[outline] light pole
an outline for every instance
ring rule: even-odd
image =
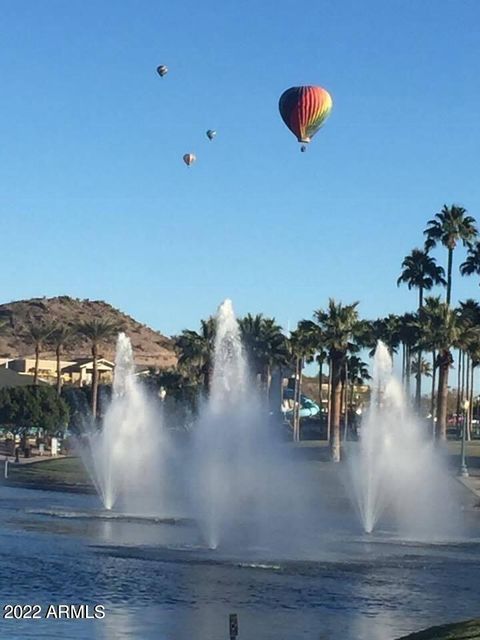
[[[466,463],[466,430],[467,424],[466,424],[468,417],[469,401],[465,400],[463,404],[464,414],[463,424],[462,431],[461,454],[461,462],[459,472],[459,477],[468,477],[469,475],[468,469]]]

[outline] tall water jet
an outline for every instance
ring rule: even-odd
[[[400,383],[394,376],[391,356],[385,344],[378,342],[374,357],[370,407],[362,420],[360,442],[357,449],[351,456],[351,482],[356,495],[356,501],[365,532],[371,533],[382,516],[392,520],[396,530],[405,535],[436,537],[449,533],[456,520],[454,516],[454,500],[450,497],[449,480],[440,452],[435,448],[430,432],[412,413]]]
[[[313,510],[309,511],[312,494],[318,495],[316,487],[312,488],[304,472],[295,461],[292,451],[282,440],[282,426],[269,420],[266,392],[256,384],[257,370],[250,367],[242,345],[240,331],[230,299],[219,306],[216,318],[216,333],[213,368],[209,397],[203,408],[194,434],[192,472],[194,510],[204,538],[211,549],[220,545],[237,550],[267,548],[272,554],[288,552],[296,545],[300,534],[306,550],[308,531],[317,531],[313,523],[319,511],[317,500]]]
[[[142,386],[135,375],[135,364],[130,340],[124,333],[120,333],[117,342],[114,377],[111,402],[106,412],[101,429],[87,434],[87,447],[82,447],[82,457],[106,509],[111,509],[120,502],[122,508],[132,512],[157,512],[159,507],[163,506],[159,500],[162,487],[161,476],[166,453],[167,445],[160,418]]]
[[[252,444],[249,432],[253,423],[254,415],[251,406],[253,398],[248,396],[247,367],[241,341],[239,328],[234,312],[232,302],[227,299],[220,306],[217,312],[213,370],[211,378],[210,394],[199,421],[195,435],[195,465],[196,471],[194,492],[198,518],[209,546],[215,549],[230,513],[241,508],[241,500],[246,486],[244,482],[246,470],[252,464],[248,454]]]

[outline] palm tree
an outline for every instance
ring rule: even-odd
[[[407,396],[410,400],[410,378],[412,353],[417,346],[420,336],[420,329],[417,314],[410,313],[406,313],[399,318],[398,333],[402,346],[403,355],[402,370],[402,376]]]
[[[432,424],[432,433],[435,433],[436,417],[436,394],[437,368],[437,352],[429,326],[427,319],[435,317],[440,313],[441,302],[439,297],[430,296],[425,299],[422,309],[418,314],[421,331],[419,346],[422,352],[426,350],[431,353],[431,376],[430,409]]]
[[[242,342],[245,348],[250,365],[260,378],[268,396],[270,388],[271,377],[273,369],[285,367],[289,361],[288,342],[281,326],[277,324],[274,318],[265,317],[261,314],[253,315],[249,313],[238,321],[242,338]]]
[[[436,264],[436,260],[425,250],[414,248],[409,255],[405,257],[402,263],[402,272],[397,281],[397,286],[403,283],[407,284],[409,291],[413,288],[418,289],[419,295],[418,308],[420,309],[423,305],[424,291],[430,290],[436,285],[446,286],[445,274],[444,269]]]
[[[471,403],[472,399],[471,397],[473,390],[472,386],[473,382],[475,364],[478,354],[479,340],[478,336],[480,324],[480,304],[472,299],[468,299],[464,302],[460,302],[459,307],[456,311],[459,324],[459,337],[457,346],[459,355],[457,400],[457,429],[458,427],[458,420],[462,404],[465,399]]]
[[[322,404],[323,394],[323,368],[324,364],[328,361],[328,353],[326,350],[317,346],[317,353],[315,356],[315,360],[319,366],[318,375],[318,387],[319,403],[320,409],[322,412],[323,402]]]
[[[435,364],[438,369],[437,411],[436,436],[438,440],[446,440],[447,413],[448,381],[449,370],[453,362],[451,350],[457,343],[459,338],[459,324],[457,315],[447,303],[440,303],[437,297],[431,305],[426,304],[420,312],[420,317],[424,330],[423,337],[424,343],[437,351],[437,355]]]
[[[284,334],[281,326],[277,324],[274,318],[263,318],[261,336],[261,354],[262,376],[265,389],[268,397],[269,394],[272,370],[277,367],[282,367],[286,365],[289,359],[287,338]]]
[[[110,320],[94,319],[81,323],[78,327],[79,333],[89,340],[91,345],[91,351],[93,360],[92,365],[92,393],[91,404],[92,414],[95,419],[97,412],[98,384],[98,372],[97,363],[99,354],[98,349],[100,344],[110,341],[120,330],[119,326]]]
[[[261,375],[263,370],[263,323],[264,319],[263,314],[259,314],[253,315],[250,313],[238,320],[243,344],[249,362],[249,366],[256,376]]]
[[[453,253],[458,242],[462,242],[463,246],[471,247],[478,233],[475,220],[472,216],[466,215],[467,211],[461,206],[453,205],[449,207],[445,204],[441,211],[432,219],[427,223],[428,225],[424,232],[426,237],[425,246],[426,252],[440,244],[447,248],[447,282],[446,303],[450,306],[451,300]]]
[[[480,275],[480,241],[476,241],[474,244],[468,247],[467,256],[464,262],[460,266],[460,271],[461,275],[465,276],[474,275],[472,274]]]
[[[312,333],[309,321],[303,321],[299,323],[297,330],[293,331],[290,336],[289,341],[290,350],[295,362],[295,375],[293,423],[293,428],[294,432],[293,437],[294,441],[300,441],[300,401],[302,381],[302,374],[305,361],[312,361],[317,347],[316,333]]]
[[[387,347],[392,357],[396,353],[400,343],[400,317],[394,314],[390,314],[384,318],[380,318],[369,323],[370,329],[364,332],[363,340],[364,346],[370,347],[370,355],[373,355],[378,341],[381,340]]]
[[[178,361],[179,367],[185,371],[192,378],[202,379],[204,391],[208,394],[210,387],[210,382],[213,369],[213,360],[215,344],[216,328],[216,321],[214,317],[211,317],[206,320],[201,320],[200,333],[192,330],[184,330],[180,335],[175,338],[175,346],[178,353]]]
[[[468,426],[471,426],[471,420],[473,416],[474,393],[475,371],[480,364],[480,337],[477,335],[476,337],[471,339],[468,347],[467,352],[470,358],[471,364],[471,376],[469,388],[469,408],[470,418],[468,422]],[[470,440],[471,435],[469,430],[468,435]]]
[[[347,357],[347,398],[348,396],[348,383],[350,383],[350,396],[349,400],[346,404],[346,414],[347,416],[348,407],[353,408],[355,392],[355,387],[358,385],[363,385],[365,381],[370,379],[371,377],[369,373],[368,365],[357,355],[354,354]]]
[[[44,343],[52,333],[54,329],[53,325],[41,322],[37,323],[32,319],[29,319],[27,327],[27,339],[34,343],[35,355],[35,359],[33,385],[38,386],[39,365],[40,353]]]
[[[412,365],[411,369],[412,373],[416,376],[419,371],[421,375],[430,378],[432,375],[432,365],[429,361],[424,358],[420,358],[420,352],[417,352],[416,357],[412,361]]]
[[[62,350],[71,338],[73,332],[72,327],[63,324],[55,325],[48,341],[53,344],[55,348],[56,358],[56,374],[57,378],[56,383],[57,393],[60,397],[62,387],[61,366],[61,356]]]
[[[331,397],[331,455],[334,462],[340,462],[340,424],[342,375],[349,345],[355,337],[355,333],[359,326],[359,320],[357,308],[358,302],[346,306],[330,298],[327,310],[316,310],[314,315],[321,330],[324,344],[328,351],[332,369],[332,381],[330,393]]]
[[[402,272],[400,276],[397,280],[397,286],[403,283],[407,284],[409,289],[415,288],[419,291],[418,310],[422,309],[423,303],[424,291],[430,290],[436,285],[446,286],[445,274],[444,269],[436,264],[436,260],[425,250],[414,248],[409,255],[405,256],[402,265]],[[418,411],[420,407],[421,397],[421,387],[422,377],[421,368],[416,371],[415,405]],[[423,358],[420,350],[418,356],[419,361]]]

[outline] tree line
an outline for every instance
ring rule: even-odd
[[[38,322],[31,318],[27,322],[26,330],[22,337],[34,347],[34,358],[33,385],[38,387],[39,379],[39,367],[41,352],[55,350],[56,362],[56,392],[60,397],[62,389],[62,381],[61,362],[63,354],[75,337],[82,336],[89,342],[92,359],[92,381],[90,399],[91,412],[94,418],[97,414],[98,404],[98,388],[99,384],[98,363],[100,346],[114,339],[123,328],[116,323],[106,319],[94,319],[73,325],[67,325],[60,322]],[[4,333],[7,325],[3,323],[0,328]]]
[[[363,350],[373,351],[378,340],[382,340],[393,355],[401,353],[402,378],[408,398],[412,396],[411,381],[415,377],[414,405],[419,412],[422,395],[422,377],[432,377],[430,411],[436,439],[446,439],[448,380],[453,361],[453,349],[457,350],[458,387],[457,402],[461,403],[461,394],[473,399],[474,373],[480,361],[480,304],[472,299],[461,302],[455,308],[451,306],[455,251],[459,244],[466,248],[467,254],[459,269],[461,276],[480,275],[480,242],[475,220],[464,208],[457,205],[445,206],[426,224],[423,246],[415,248],[404,258],[397,284],[419,291],[417,311],[370,320],[360,319],[357,302],[347,304],[331,299],[326,307],[314,311],[312,319],[301,320],[288,337],[273,318],[249,314],[239,320],[240,331],[253,373],[268,395],[273,370],[288,368],[295,372],[295,379],[300,380],[304,363],[316,361],[319,366],[319,388],[322,388],[324,363],[328,368],[328,395],[331,455],[334,461],[340,460],[340,422],[344,394],[350,383],[368,378],[365,364],[360,357]],[[174,339],[178,355],[177,371],[161,374],[161,380],[177,398],[196,397],[199,389],[208,392],[212,370],[215,335],[215,318],[201,321],[200,331],[185,330]],[[446,270],[437,262],[431,251],[439,246],[446,249]],[[425,296],[435,286],[445,287],[445,300],[438,296]],[[299,387],[295,392],[295,399],[299,398]]]

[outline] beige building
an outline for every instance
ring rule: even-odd
[[[62,382],[65,384],[71,384],[79,386],[88,385],[92,383],[93,363],[92,358],[83,358],[72,360],[60,360]],[[23,375],[33,376],[35,369],[35,357],[24,357],[22,358],[4,360],[0,367],[9,369]],[[40,380],[53,384],[57,378],[57,363],[55,359],[40,359],[39,363],[38,376]],[[99,382],[108,384],[112,382],[113,378],[114,363],[100,357],[97,361],[97,368],[99,375]]]
[[[92,381],[93,371],[93,358],[82,358],[71,363],[62,368],[62,379],[64,383],[71,384],[79,386],[90,385]],[[114,363],[100,357],[97,361],[97,367],[99,383],[111,384],[113,380],[113,372],[115,367]]]
[[[21,357],[23,358],[12,359],[1,365],[3,367],[24,375],[34,375],[35,367],[35,357],[33,356]],[[52,382],[56,380],[57,372],[57,363],[55,359],[40,359],[39,361],[38,378],[47,382]],[[61,369],[73,363],[75,361],[60,361]]]

